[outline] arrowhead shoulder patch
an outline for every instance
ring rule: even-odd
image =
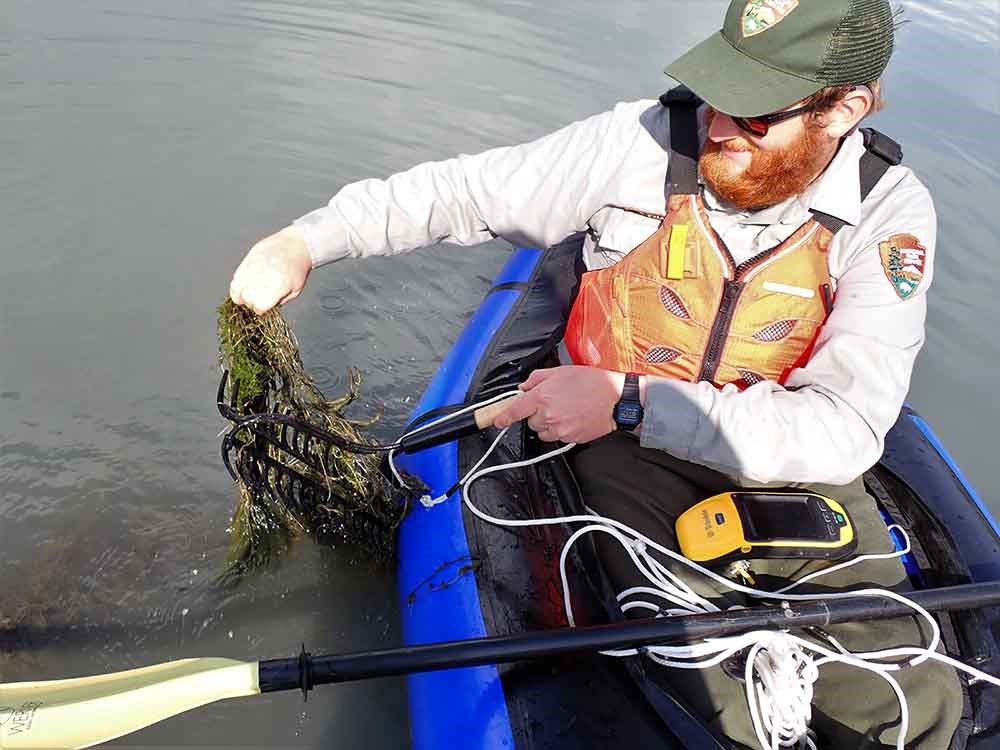
[[[744,8],[742,23],[742,30],[744,38],[753,36],[769,29],[781,21],[799,5],[799,0],[750,0]]]
[[[924,275],[927,250],[914,235],[907,234],[897,234],[878,244],[882,265],[886,275],[900,299],[906,300],[915,293]]]

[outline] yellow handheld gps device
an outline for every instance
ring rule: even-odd
[[[694,562],[720,561],[726,562],[741,558],[789,558],[834,560],[848,556],[856,549],[857,541],[853,526],[845,509],[834,500],[814,493],[759,491],[748,490],[723,493],[698,503],[683,513],[676,521],[676,531],[681,553]]]

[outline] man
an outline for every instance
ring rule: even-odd
[[[921,344],[935,241],[935,214],[929,194],[911,172],[884,155],[874,176],[859,122],[880,104],[879,81],[893,49],[893,15],[886,0],[733,0],[722,29],[666,69],[707,104],[685,120],[682,95],[670,108],[648,101],[625,104],[528,144],[416,167],[383,181],[367,180],[343,188],[328,204],[254,246],[233,277],[231,298],[260,312],[298,296],[312,267],[341,258],[396,253],[439,242],[474,244],[500,236],[520,245],[549,246],[584,230],[586,272],[568,323],[562,366],[533,372],[497,427],[523,418],[545,441],[580,442],[573,465],[588,505],[670,545],[674,521],[685,508],[717,492],[753,485],[807,486],[847,506],[858,530],[859,553],[892,551],[884,526],[859,477],[880,458],[885,435],[898,415]],[[899,713],[894,692],[876,676],[836,665],[824,667],[814,698],[813,726],[821,747],[880,747],[895,744]],[[907,747],[947,748],[960,718],[962,693],[952,671],[927,663],[897,676],[911,704]],[[741,685],[725,668],[698,672],[669,671],[663,675],[717,730],[741,745],[757,745]],[[915,621],[898,620],[865,627],[844,626],[831,631],[850,650],[865,650],[926,642]],[[867,562],[823,579],[813,590],[873,585],[906,589],[903,568],[896,559]],[[753,561],[758,587],[772,589],[813,569],[780,561]],[[600,549],[611,579],[623,589],[639,580],[625,555],[611,545]],[[684,139],[695,142],[693,161],[685,163]],[[722,591],[706,589],[704,594],[734,604]]]

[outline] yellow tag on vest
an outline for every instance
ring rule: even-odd
[[[687,224],[674,225],[671,230],[668,259],[666,277],[669,279],[683,279],[685,267],[685,255],[689,228]]]

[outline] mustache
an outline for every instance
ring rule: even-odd
[[[707,138],[702,150],[704,154],[710,154],[723,152],[734,153],[755,153],[760,148],[739,137],[722,141],[713,141]]]

